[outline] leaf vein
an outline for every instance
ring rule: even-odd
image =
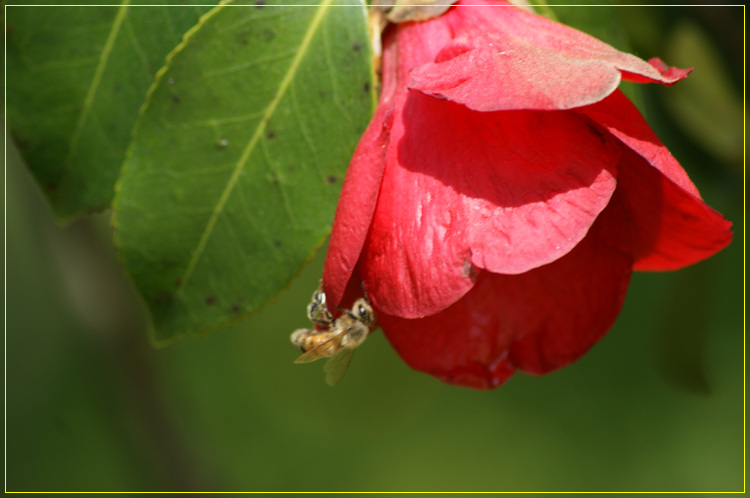
[[[168,123],[165,124],[165,128],[169,129],[176,128],[184,129],[203,128],[207,127],[218,128],[224,125],[242,123],[248,121],[256,120],[264,116],[264,112],[259,112],[246,115],[230,117],[219,119],[212,119],[205,121],[199,121],[191,123],[183,123],[176,125]]]
[[[259,57],[249,62],[229,67],[219,70],[204,73],[203,75],[208,78],[217,76],[221,76],[245,70],[250,69],[261,64],[276,62],[289,58],[295,55],[297,51],[295,50],[288,50],[290,51],[280,52],[271,56],[263,57]]]
[[[93,101],[99,88],[104,71],[109,61],[109,57],[123,22],[125,18],[130,0],[123,0],[113,23],[101,54],[99,60],[95,73],[83,104],[83,108],[80,115],[71,139],[71,144],[65,162],[66,166],[76,153],[83,129],[87,121],[93,105]]]
[[[149,65],[148,58],[146,54],[138,40],[133,30],[132,24],[128,17],[124,22],[126,29],[127,34],[135,53],[137,54],[144,68],[147,68]]]
[[[219,217],[235,186],[243,169],[261,137],[263,136],[267,122],[273,114],[290,85],[303,59],[310,47],[313,38],[323,20],[325,12],[328,10],[331,0],[325,0],[318,8],[302,41],[296,56],[292,61],[278,88],[276,94],[267,107],[263,118],[260,122],[238,161],[230,178],[217,203],[186,268],[177,292],[178,298],[183,293],[207,244]]]

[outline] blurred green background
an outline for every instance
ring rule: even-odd
[[[577,363],[543,378],[519,374],[498,390],[483,392],[449,386],[408,368],[377,332],[359,349],[344,380],[333,389],[323,382],[322,364],[294,365],[295,351],[288,341],[289,332],[306,324],[305,307],[321,273],[324,247],[292,286],[261,314],[204,337],[181,341],[159,351],[149,346],[142,307],[118,265],[107,212],[58,228],[12,144],[8,143],[6,178],[6,491],[738,491],[744,490],[743,157],[743,8],[679,8],[621,8],[617,10],[638,56],[659,56],[671,65],[696,67],[689,79],[669,89],[648,86],[643,96],[647,117],[695,181],[706,201],[734,223],[735,238],[730,247],[709,260],[677,273],[635,274],[622,314],[612,331]]]

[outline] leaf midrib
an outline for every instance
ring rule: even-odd
[[[120,6],[117,14],[114,20],[105,44],[99,57],[99,61],[84,101],[80,115],[70,142],[70,147],[64,163],[67,166],[75,155],[85,125],[87,121],[93,106],[93,102],[99,89],[102,77],[110,58],[113,47],[118,36],[127,12],[130,0],[123,0]]]
[[[225,206],[238,180],[243,169],[263,134],[267,123],[275,111],[286,92],[311,44],[312,39],[316,32],[332,0],[324,0],[319,6],[301,43],[296,55],[284,76],[275,95],[264,112],[254,133],[236,164],[232,173],[217,203],[186,268],[180,280],[180,285],[175,296],[180,297],[183,293],[194,272],[196,266],[202,255],[214,229],[215,225]]]

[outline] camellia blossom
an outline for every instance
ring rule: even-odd
[[[471,7],[457,4],[438,18],[389,26],[383,36],[382,91],[377,111],[356,149],[343,185],[322,278],[330,310],[339,309],[366,290],[385,336],[408,365],[450,383],[477,388],[498,387],[517,370],[541,375],[575,361],[610,329],[621,308],[632,270],[673,270],[701,261],[725,247],[731,240],[730,223],[703,202],[694,184],[618,87],[621,80],[670,85],[686,77],[690,71],[669,67],[656,58],[646,62],[574,29],[512,6],[481,6],[474,0]]]

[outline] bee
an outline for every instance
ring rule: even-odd
[[[366,339],[376,320],[372,306],[366,297],[356,300],[351,310],[343,310],[343,314],[339,318],[334,319],[327,308],[325,301],[325,294],[319,289],[313,293],[311,301],[307,308],[307,316],[316,326],[312,329],[299,329],[293,332],[290,338],[292,344],[303,353],[294,363],[307,363],[323,358],[329,358],[324,368],[326,376],[326,382],[330,385],[334,385],[342,378],[348,367],[355,349]]]

